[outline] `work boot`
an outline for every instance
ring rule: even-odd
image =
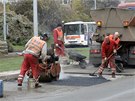
[[[116,78],[115,73],[112,73],[112,78]]]
[[[18,87],[21,87],[23,82],[23,75],[19,75],[18,78],[18,82],[17,80],[18,84]]]
[[[102,77],[102,72],[100,72],[99,74],[98,72],[98,77]]]
[[[19,87],[23,86],[21,85],[23,84],[18,84]]]
[[[21,87],[22,85],[22,80],[18,80],[18,87]]]

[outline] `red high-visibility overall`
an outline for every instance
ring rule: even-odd
[[[102,63],[99,68],[98,71],[99,74],[103,74],[102,73],[104,69],[104,68],[108,66],[108,62],[112,70],[112,73],[115,73],[116,71],[115,58],[113,55],[107,62],[103,63],[104,61],[105,56],[107,58],[112,54],[114,49],[116,49],[116,45],[117,46],[114,40],[110,40],[110,38],[109,38],[110,37],[106,37],[102,44],[102,48],[101,46],[102,50]],[[108,38],[109,41],[109,43],[106,42],[106,39]]]
[[[59,47],[55,47],[56,51],[56,55],[60,56],[64,56],[65,54],[64,48],[63,35],[63,31],[61,30],[60,32],[56,27],[53,31],[54,44],[56,45],[57,43]]]
[[[26,72],[31,68],[33,77],[35,79],[37,79],[39,75],[38,62],[38,58],[34,56],[31,54],[25,54],[24,56],[24,60],[23,60],[21,68],[20,73],[18,77],[18,82],[20,85],[23,81],[23,77],[24,78]]]
[[[26,71],[28,71],[31,67],[32,73],[32,75],[35,80],[37,80],[39,75],[39,71],[38,66],[39,62],[38,64],[38,56],[33,55],[36,54],[39,54],[41,52],[42,48],[45,43],[42,39],[41,41],[39,37],[33,37],[29,43],[27,49],[25,50],[29,50],[33,52],[34,54],[31,53],[25,53],[24,56],[24,60],[23,60],[19,76],[18,77],[18,84],[22,84],[24,76],[25,76]]]

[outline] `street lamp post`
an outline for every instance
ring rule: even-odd
[[[33,26],[34,32],[34,36],[38,36],[38,22],[37,9],[37,0],[33,0],[33,22],[34,20]]]
[[[96,0],[94,0],[94,9],[98,8],[96,6]]]
[[[4,19],[3,30],[4,37],[4,41],[6,41],[6,0],[3,0],[3,8],[4,6],[3,15]]]

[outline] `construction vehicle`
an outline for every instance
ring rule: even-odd
[[[89,63],[93,64],[95,66],[99,66],[101,63],[101,44],[103,41],[104,37],[108,35],[109,34],[114,34],[114,32],[119,32],[120,34],[120,45],[122,45],[122,47],[118,50],[117,55],[119,55],[122,60],[124,60],[125,65],[135,65],[135,30],[135,10],[131,9],[125,9],[118,7],[120,8],[105,8],[101,9],[91,10],[91,15],[92,19],[96,22],[97,26],[96,31],[94,34],[92,38],[93,42],[91,46],[90,45],[90,50]]]

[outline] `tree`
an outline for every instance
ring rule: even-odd
[[[53,27],[57,27],[55,26],[62,21],[61,16],[61,14],[59,8],[60,7],[59,3],[57,3],[53,0],[39,0],[38,5],[38,12],[39,16],[38,14],[39,22],[39,27],[42,32],[45,31],[43,32],[49,31],[53,31],[51,30],[55,28]]]
[[[71,4],[69,5],[64,5],[60,4],[60,0],[37,0],[38,2],[38,15],[39,27],[39,31],[43,33],[45,32],[49,32],[50,33],[55,26],[56,28],[57,23],[59,23],[63,21],[74,21],[78,20],[85,21],[91,21],[90,12],[90,11],[94,6],[94,0],[72,0]],[[12,4],[11,9],[17,13],[22,15],[27,16],[28,19],[33,22],[33,0],[19,0],[19,2]],[[97,0],[97,8],[110,7],[117,7],[119,0]]]
[[[23,16],[21,12],[19,12],[18,8],[12,8],[11,9],[11,4],[7,3],[6,6],[6,22],[8,26],[7,35],[8,42],[9,40],[10,42],[11,43],[15,45],[18,44],[24,44],[28,41],[26,40],[29,40],[32,35],[33,27],[32,28],[32,23],[27,17],[26,15],[25,17],[25,13]],[[2,34],[3,32],[3,9],[2,12],[0,14],[0,37],[4,35]],[[17,6],[12,6],[12,7],[16,7]],[[25,6],[23,10],[25,9],[26,10]],[[16,5],[16,3],[13,4]]]
[[[15,2],[11,4],[10,9],[16,13],[16,14],[20,14],[26,16],[27,16],[28,19],[33,22],[33,0],[20,0],[17,2]]]
[[[72,16],[75,18],[77,18],[77,20],[88,21],[90,21],[90,16],[85,13],[85,6],[83,1],[81,0],[73,0],[71,6],[72,4],[72,9],[74,12],[74,14]]]

